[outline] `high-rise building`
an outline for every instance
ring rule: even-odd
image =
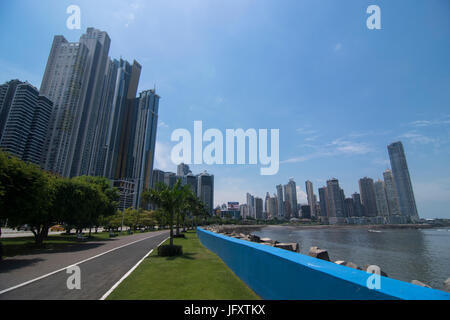
[[[135,135],[139,109],[140,99],[136,99],[136,93],[141,71],[141,65],[134,60],[131,70],[128,86],[128,90],[125,104],[125,108],[123,111],[123,117],[121,120],[121,124],[119,131],[118,147],[117,152],[116,164],[113,168],[115,177],[118,178],[127,177],[133,174],[134,166],[133,160]]]
[[[264,203],[265,207],[265,210],[266,214],[269,214],[270,198],[270,193],[268,192],[267,191]]]
[[[301,218],[306,219],[311,219],[311,207],[308,205],[302,205],[301,208]]]
[[[0,91],[4,92],[0,98],[0,102],[2,119],[0,126],[2,130],[0,134],[0,148],[21,159],[39,165],[41,161],[43,152],[43,145],[45,138],[53,103],[48,98],[39,95],[39,91],[29,83],[13,80],[1,86]]]
[[[11,80],[0,86],[0,136],[2,136],[12,102],[13,101],[17,86],[23,84],[23,81],[17,80]]]
[[[72,162],[71,176],[87,175],[92,173],[92,168],[95,164],[95,155],[99,152],[96,148],[95,138],[98,128],[101,124],[98,119],[102,112],[100,103],[101,103],[105,72],[106,72],[109,60],[108,55],[110,47],[111,41],[107,33],[93,28],[88,28],[85,34],[82,35],[79,43],[85,45],[88,51],[87,60],[87,73],[88,77],[85,79],[86,89],[82,110],[80,126],[79,130]]]
[[[263,201],[261,198],[257,197],[254,198],[255,204],[255,219],[258,220],[262,220],[264,219],[263,212]]]
[[[283,191],[283,187],[282,185],[278,185],[276,186],[277,192],[277,197],[278,215],[279,219],[283,219],[284,217],[284,206]]]
[[[389,215],[392,216],[399,216],[400,212],[398,196],[393,176],[391,170],[386,170],[383,174],[386,192],[387,199],[389,210]]]
[[[248,217],[249,212],[248,211],[248,206],[247,204],[244,204],[240,205],[240,215],[242,219],[247,219]]]
[[[198,180],[197,176],[195,176],[191,173],[189,173],[185,176],[186,180],[186,184],[189,185],[192,191],[195,195],[197,194]]]
[[[328,217],[330,212],[328,198],[328,192],[327,187],[321,187],[323,188],[319,188],[319,194],[320,210],[321,214],[320,215],[323,219]]]
[[[311,217],[316,217],[317,215],[315,210],[316,206],[316,196],[314,195],[314,191],[312,182],[308,180],[305,184],[306,184],[306,190],[308,203],[309,207],[310,205]]]
[[[129,164],[134,168],[133,176],[137,181],[137,191],[136,189],[137,200],[136,205],[139,206],[140,202],[140,196],[142,192],[151,188],[152,184],[152,178],[157,131],[158,118],[159,102],[160,97],[156,94],[154,90],[148,90],[140,93],[138,100],[137,122],[135,130],[134,144],[134,148],[132,160],[134,160]]]
[[[345,216],[348,217],[353,217],[355,216],[354,207],[353,198],[346,198],[344,201],[344,208]]]
[[[278,202],[277,195],[274,194],[273,197],[270,198],[269,205],[269,214],[271,219],[279,218],[278,217]]]
[[[288,184],[284,186],[285,196],[285,201],[287,201],[290,208],[289,210],[290,214],[290,218],[297,217],[298,217],[298,213],[297,206],[298,208],[297,195],[296,185],[295,180],[291,178],[288,183]]]
[[[107,175],[105,171],[110,137],[110,131],[114,117],[114,107],[117,101],[118,92],[116,92],[116,85],[119,80],[117,77],[120,65],[120,61],[109,59],[107,65],[103,81],[104,82],[98,114],[98,125],[95,131],[93,146],[93,148],[97,152],[93,152],[89,174],[96,176],[100,176]]]
[[[256,219],[255,208],[255,200],[254,196],[249,193],[248,192],[246,196],[247,200],[248,212],[249,217]]]
[[[388,148],[392,170],[399,201],[399,207],[402,215],[408,217],[414,222],[419,220],[415,199],[405,154],[402,142],[396,142],[389,145]]]
[[[386,194],[384,183],[383,181],[379,180],[378,181],[374,183],[374,188],[376,203],[378,215],[387,217],[388,215],[389,217],[389,209]]]
[[[198,189],[197,187],[198,194],[197,194],[199,199],[204,203],[209,213],[212,214],[213,210],[214,200],[214,175],[210,175],[206,171],[199,175],[198,176]]]
[[[376,217],[378,212],[377,209],[375,195],[373,179],[365,177],[359,180],[359,187],[361,196],[361,200],[363,207],[364,212],[364,216],[369,217]]]
[[[352,196],[353,204],[354,208],[353,212],[355,217],[363,217],[364,213],[362,205],[361,200],[360,194],[356,193],[355,192]]]
[[[332,223],[341,221],[340,219],[345,217],[344,210],[344,204],[343,193],[340,187],[339,188],[339,183],[338,179],[333,178],[333,179],[327,181],[327,188],[329,207],[330,209],[329,214],[330,222]]]
[[[158,188],[157,187],[158,185],[162,183],[163,185],[165,182],[165,172],[161,170],[155,169],[153,171],[152,185],[152,189]]]
[[[177,166],[177,175],[180,176],[185,176],[189,174],[190,173],[192,173],[188,165],[182,163]]]
[[[29,133],[24,155],[23,160],[31,162],[38,165],[41,165],[43,158],[43,153],[45,140],[53,106],[53,102],[46,97],[40,95],[37,100],[37,104],[32,121],[30,133]]]
[[[70,43],[62,36],[55,36],[53,42],[41,86],[40,92],[54,102],[51,118],[44,148],[45,158],[42,166],[47,170],[67,177],[71,175],[73,162],[78,141],[82,134],[79,128],[85,128],[86,114],[84,109],[89,99],[88,94],[91,90],[88,85],[93,65],[93,57],[85,43]]]

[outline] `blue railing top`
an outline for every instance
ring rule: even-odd
[[[216,237],[242,245],[254,248],[267,253],[272,254],[301,265],[329,275],[336,278],[353,283],[362,287],[367,288],[367,279],[372,275],[364,271],[355,269],[312,257],[302,254],[266,245],[239,239],[208,231],[198,227],[198,231],[206,233]],[[423,287],[406,282],[382,276],[381,277],[381,289],[373,289],[373,290],[390,297],[394,299],[413,300],[450,300],[450,293],[440,290]]]

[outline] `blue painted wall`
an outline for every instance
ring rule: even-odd
[[[355,300],[380,299],[384,300],[399,299],[450,300],[450,294],[443,291],[421,287],[405,282],[381,276],[381,289],[367,289],[367,280],[372,275],[365,272],[289,251],[218,234],[198,228],[197,233],[202,244],[221,258],[233,272],[249,286],[256,293],[263,299],[272,300],[335,300],[348,299]]]

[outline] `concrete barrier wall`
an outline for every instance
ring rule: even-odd
[[[399,299],[450,300],[450,294],[443,291],[422,287],[405,282],[380,276],[380,289],[368,289],[367,280],[372,275],[365,272],[293,252],[260,244],[225,236],[198,228],[197,233],[202,244],[220,257],[233,272],[241,279],[257,294],[262,298],[268,300],[355,300],[380,299],[384,300]]]

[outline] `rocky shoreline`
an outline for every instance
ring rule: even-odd
[[[252,226],[226,225],[220,226],[207,226],[206,230],[234,238],[253,242],[295,252],[300,254],[300,247],[299,243],[281,243],[275,240],[268,238],[262,238],[250,232],[258,231],[267,226],[254,225]],[[350,226],[354,228],[381,229],[393,228],[412,229],[434,228],[433,226],[423,225],[376,225],[370,226],[367,225],[363,226]],[[351,262],[338,260],[333,262],[335,263],[344,266],[368,272],[373,274],[373,267],[377,268],[382,276],[389,277],[386,273],[377,266],[373,266],[365,265],[361,267]],[[331,262],[329,255],[327,250],[316,247],[311,247],[308,253],[309,256]],[[323,229],[327,227],[338,228],[344,228],[349,226],[337,226],[320,225],[316,226],[303,226],[306,228],[314,228]],[[445,291],[450,292],[450,277],[444,282],[443,289]],[[418,280],[412,280],[411,283],[417,285],[429,288],[432,287]],[[283,225],[282,227],[290,227],[300,229],[296,226],[289,226]]]

